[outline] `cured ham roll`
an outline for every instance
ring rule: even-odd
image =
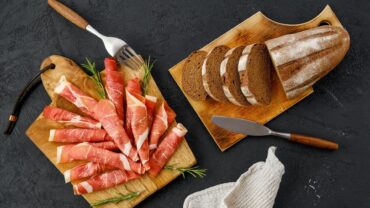
[[[136,146],[140,160],[146,170],[149,170],[149,153],[148,138],[149,130],[148,126],[147,109],[145,105],[145,98],[139,94],[135,93],[131,93],[126,89],[127,108],[131,113],[131,126]]]
[[[151,130],[149,139],[150,143],[149,147],[151,151],[152,150],[156,149],[160,138],[163,135],[170,125],[174,120],[176,115],[172,109],[168,106],[166,102],[163,102],[160,107],[156,113]]]
[[[112,170],[114,171],[107,172],[89,179],[83,182],[73,185],[74,194],[79,195],[93,192],[112,187],[120,184],[125,183],[138,177],[139,177],[139,175],[132,172],[125,171],[119,170]]]
[[[140,163],[136,163],[121,153],[117,153],[107,150],[95,147],[87,143],[80,143],[80,144],[73,146],[69,151],[68,155],[75,160],[79,160],[95,162],[117,168],[122,170],[133,171],[142,175],[145,171]]]
[[[74,160],[69,154],[69,153],[74,146],[79,145],[77,144],[67,144],[69,145],[65,145],[59,146],[57,148],[57,163],[65,163],[70,162]],[[111,141],[105,141],[107,142],[90,143],[86,143],[97,148],[100,148],[108,150],[116,150],[119,148]]]
[[[97,104],[97,101],[93,98],[82,91],[77,87],[68,81],[66,79],[64,75],[63,75],[54,89],[54,92],[72,103],[81,110],[81,111],[94,118],[97,119],[97,117],[95,117],[93,110],[92,112],[93,107]]]
[[[59,123],[62,123],[69,126],[70,125],[77,127],[83,128],[100,129],[102,125],[98,121],[85,117],[79,115],[60,108],[55,107],[51,106],[46,106],[43,111],[43,116],[48,119],[55,121]]]
[[[140,80],[136,78],[134,79],[128,80],[126,88],[126,90],[132,94],[142,94],[141,87],[139,81]],[[127,133],[133,144],[134,143],[135,143],[132,131],[131,125],[131,121],[132,113],[130,108],[127,108],[126,111],[126,120],[125,125]]]
[[[150,166],[149,175],[154,177],[157,176],[167,162],[171,157],[183,139],[184,135],[187,133],[187,129],[180,123],[178,123],[176,127],[172,128],[172,130],[168,133],[155,151],[151,157],[149,162]]]
[[[106,165],[104,165],[97,163],[92,162],[88,162],[88,163],[77,166],[64,172],[64,176],[66,184],[67,183],[77,180],[89,177],[108,171],[116,169],[115,167],[111,167]]]
[[[90,143],[90,144],[95,147],[108,150],[115,151],[119,150],[118,146],[112,141],[102,141],[104,142],[100,142]]]
[[[123,81],[121,73],[118,72],[117,68],[117,64],[114,58],[105,58],[104,62],[105,66],[105,75],[106,79],[105,84],[105,89],[107,93],[108,98],[112,101],[116,109],[117,114],[120,120],[123,122],[124,114],[124,81]]]
[[[147,114],[148,126],[150,130],[154,117],[154,115],[157,102],[157,97],[148,95],[145,95],[145,105],[147,109]]]
[[[94,107],[94,111],[95,115],[99,118],[99,120],[106,131],[113,140],[120,150],[127,156],[136,162],[138,160],[138,156],[135,147],[133,147],[129,138],[125,130],[121,124],[122,123],[117,114],[113,103],[109,100],[103,99],[98,102],[98,104]]]
[[[112,140],[104,129],[50,129],[49,140],[49,141],[58,142],[72,143],[81,142],[95,142],[108,141]]]

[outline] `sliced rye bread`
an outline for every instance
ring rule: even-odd
[[[330,26],[322,26],[300,32],[283,36],[266,41],[265,43],[268,49],[277,74],[284,89],[286,96],[290,99],[295,97],[302,93],[334,68],[342,60],[349,48],[350,42],[350,38],[348,32],[344,29],[340,27]]]
[[[245,47],[239,60],[238,67],[239,74],[241,82],[241,90],[244,95],[250,104],[254,105],[268,105],[271,101],[271,76],[272,64],[266,46],[263,44],[253,44]]]
[[[241,56],[244,48],[245,48],[245,46],[241,46],[239,47],[233,48],[228,51],[225,55],[224,59],[221,63],[220,68],[220,74],[223,85],[222,86],[224,93],[229,101],[234,104],[236,105],[243,106],[249,105],[248,101],[246,99],[241,90],[241,86],[240,79],[238,71],[238,63]]]
[[[202,66],[203,62],[207,55],[207,52],[203,51],[195,51],[190,54],[185,61],[185,62],[182,69],[182,86],[186,94],[194,100],[198,101],[202,101],[206,100],[207,96],[207,92],[205,90],[203,86],[202,75]]]
[[[222,61],[224,58],[225,53],[229,50],[229,47],[225,46],[217,46],[209,53],[207,57],[204,61],[202,67],[202,76],[203,84],[204,88],[210,97],[211,97],[215,100],[221,102],[228,102],[228,100],[224,93],[223,89],[222,88],[222,82],[219,69],[220,69],[220,65]]]

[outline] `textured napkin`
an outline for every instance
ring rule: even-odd
[[[274,203],[284,170],[284,166],[275,155],[276,147],[269,147],[266,162],[258,162],[254,164],[235,182],[226,183],[214,186],[198,192],[193,193],[186,198],[184,204],[183,208],[210,208],[208,207],[217,208],[273,208]]]

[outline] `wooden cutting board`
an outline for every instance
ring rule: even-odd
[[[94,84],[82,70],[71,60],[61,56],[54,55],[45,59],[42,64],[41,68],[53,62],[57,67],[53,70],[49,70],[42,75],[42,81],[44,86],[52,101],[51,105],[63,108],[76,113],[83,114],[80,110],[60,96],[54,94],[53,89],[61,76],[65,75],[68,80],[93,97],[97,99],[99,98]],[[180,175],[180,173],[175,171],[163,170],[156,178],[152,178],[146,175],[144,175],[137,179],[129,182],[124,185],[120,185],[112,188],[101,191],[83,195],[83,196],[90,204],[100,200],[116,196],[118,192],[123,193],[130,191],[141,191],[140,196],[130,201],[124,201],[118,204],[109,204],[101,207],[110,208],[124,208],[133,207]],[[56,164],[56,150],[60,143],[48,142],[49,130],[53,128],[65,128],[63,125],[46,119],[41,114],[27,130],[26,134],[46,156],[62,173],[68,169],[80,164],[76,162],[64,164]],[[186,141],[184,140],[171,158],[168,163],[180,167],[191,167],[197,162]],[[142,70],[134,71],[121,65],[120,70],[125,80],[135,77],[142,77]],[[149,85],[147,94],[157,96],[160,103],[163,99],[161,93],[153,79],[151,79]],[[102,76],[103,82],[105,78],[103,71]],[[73,193],[71,188],[71,195]]]
[[[247,136],[242,134],[232,133],[217,126],[211,122],[211,116],[218,115],[242,118],[252,120],[264,124],[271,120],[309,95],[314,92],[312,88],[303,93],[295,99],[287,100],[284,94],[282,87],[279,82],[276,73],[273,73],[272,90],[272,102],[267,106],[252,106],[242,107],[226,103],[219,103],[209,98],[205,101],[193,101],[183,90],[181,82],[182,78],[182,70],[184,59],[169,70],[172,76],[207,129],[222,152]],[[235,47],[243,45],[248,45],[254,43],[262,43],[267,40],[287,34],[294,33],[322,25],[327,24],[343,27],[330,7],[326,6],[322,12],[316,17],[306,23],[298,24],[285,24],[279,23],[268,18],[263,13],[258,12],[205,46],[199,50],[210,52],[215,46],[222,45],[226,45],[230,47]]]

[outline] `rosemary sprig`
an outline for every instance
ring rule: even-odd
[[[166,167],[165,165],[165,169],[169,170],[173,170],[178,171],[182,174],[183,178],[185,178],[185,174],[187,173],[191,175],[195,178],[199,177],[202,178],[206,176],[206,169],[202,169],[197,166],[192,167],[188,168],[184,167],[176,167],[171,165],[167,165]]]
[[[140,195],[141,192],[131,192],[127,194],[118,193],[117,192],[118,196],[101,200],[93,203],[91,205],[92,207],[96,207],[104,205],[110,203],[114,203],[116,204],[125,200],[131,200]]]
[[[104,87],[102,83],[101,77],[99,72],[97,71],[96,67],[95,62],[91,62],[87,57],[86,59],[86,63],[81,64],[81,66],[85,68],[88,72],[90,74],[88,74],[90,78],[91,79],[95,82],[98,88],[97,91],[100,97],[102,98],[106,98],[106,95]]]
[[[144,73],[143,77],[141,81],[141,87],[144,95],[148,94],[147,93],[148,84],[151,76],[151,71],[154,65],[155,61],[151,61],[150,57],[150,55],[148,59],[144,61],[143,65]]]

